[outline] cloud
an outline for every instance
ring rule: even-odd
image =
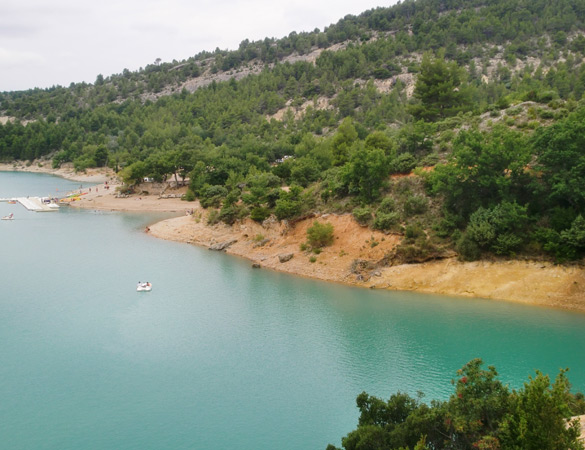
[[[37,53],[25,51],[13,51],[0,47],[0,67],[7,67],[12,68],[22,66],[40,65],[45,63],[46,59],[41,55]]]
[[[7,38],[24,38],[32,35],[36,33],[36,28],[28,24],[15,23],[10,21],[5,18],[7,17],[3,17],[0,20],[0,36]]]

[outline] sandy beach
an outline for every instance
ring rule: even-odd
[[[585,312],[585,268],[581,265],[560,265],[539,261],[495,261],[461,262],[454,258],[418,264],[379,267],[375,264],[400,241],[400,236],[384,234],[358,225],[351,215],[323,215],[300,221],[292,225],[268,220],[262,225],[248,219],[230,226],[223,224],[207,225],[207,212],[196,202],[184,202],[180,198],[187,188],[171,189],[162,184],[144,183],[135,195],[120,196],[117,188],[121,185],[113,172],[102,169],[95,169],[84,174],[77,174],[70,168],[55,170],[37,167],[19,167],[17,170],[51,173],[75,180],[99,184],[81,189],[85,193],[80,200],[70,203],[71,207],[116,211],[147,211],[176,213],[177,217],[153,224],[145,231],[157,238],[177,241],[224,251],[229,254],[246,258],[256,267],[280,271],[311,278],[374,289],[401,290],[510,301]],[[315,220],[332,223],[335,231],[335,242],[317,255],[299,249],[306,240],[306,230]],[[0,170],[14,170],[13,166],[0,165]]]
[[[59,169],[52,169],[49,163],[28,165],[22,164],[0,164],[0,171],[16,171],[51,174],[57,176],[87,184],[84,188],[75,191],[83,194],[79,200],[68,204],[73,207],[89,209],[117,211],[143,211],[184,213],[186,209],[192,208],[191,204],[180,200],[180,196],[185,192],[186,188],[170,191],[161,197],[160,193],[166,186],[161,184],[153,183],[146,183],[143,187],[152,191],[145,194],[139,194],[128,197],[120,196],[118,190],[122,185],[113,170],[105,168],[90,169],[85,172],[77,172],[71,167],[63,167]]]

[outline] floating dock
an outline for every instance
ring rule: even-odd
[[[28,210],[38,212],[50,212],[59,210],[59,205],[53,202],[46,202],[43,198],[39,197],[18,197],[16,198],[1,198],[0,202],[18,202]]]

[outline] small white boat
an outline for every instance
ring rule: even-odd
[[[13,220],[14,218],[14,214],[12,213],[7,216],[4,216],[0,219],[3,220]]]
[[[138,292],[147,291],[151,291],[152,289],[152,284],[149,282],[139,282],[137,286],[137,290]]]

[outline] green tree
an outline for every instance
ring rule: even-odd
[[[227,190],[224,186],[218,185],[212,185],[206,184],[200,191],[200,200],[201,204],[204,208],[215,207],[215,208],[219,207],[224,199],[228,194]]]
[[[566,370],[561,370],[552,386],[548,376],[537,371],[535,377],[531,377],[522,390],[512,393],[510,401],[511,406],[501,425],[500,437],[502,448],[529,450],[560,449],[583,449],[583,443],[579,440],[580,428],[578,422],[567,422],[566,418],[570,417],[573,413],[569,406],[572,399],[569,382],[566,376]]]
[[[522,200],[522,195],[529,183],[529,175],[526,170],[530,158],[530,154],[526,139],[522,134],[497,126],[492,132],[481,132],[474,130],[461,132],[455,142],[452,153],[447,163],[437,165],[427,178],[432,192],[444,195],[446,207],[453,213],[465,219],[474,211],[481,207],[491,207],[503,201]]]
[[[320,175],[320,171],[319,166],[315,160],[309,157],[304,157],[294,161],[291,166],[291,171],[290,176],[291,182],[299,185],[306,188],[309,184],[318,180]]]
[[[481,207],[471,215],[466,231],[466,234],[481,248],[493,251],[497,254],[502,255],[509,255],[520,249],[527,236],[526,229],[528,222],[527,208],[515,203],[503,202],[489,209]]]
[[[509,390],[497,378],[497,372],[494,366],[489,366],[487,370],[482,369],[482,359],[474,359],[465,365],[457,372],[458,378],[455,382],[455,394],[451,396],[447,408],[446,421],[448,425],[448,432],[455,444],[455,448],[469,449],[474,448],[482,448],[478,445],[483,442],[489,442],[497,438],[499,426],[509,406]]]
[[[365,142],[365,147],[370,150],[373,149],[379,149],[383,150],[386,156],[393,156],[395,152],[395,145],[393,141],[384,133],[380,131],[375,131],[367,136]]]
[[[533,147],[538,159],[536,169],[542,174],[536,181],[535,187],[536,195],[545,196],[544,208],[558,205],[572,207],[580,211],[585,211],[585,161],[585,107],[581,107],[565,119],[549,127],[544,128],[538,131],[533,142]]]
[[[107,149],[105,145],[99,145],[95,151],[94,156],[94,160],[97,167],[103,167],[107,165],[109,154]]]
[[[175,167],[172,153],[165,151],[158,151],[158,152],[151,154],[145,161],[149,175],[153,177],[155,180],[160,181],[166,180],[168,175],[174,172],[174,166]]]
[[[247,205],[259,206],[269,202],[273,191],[279,187],[281,183],[280,177],[268,172],[260,172],[255,170],[251,170],[247,177],[245,182],[248,192],[242,195],[242,199]]]
[[[434,401],[427,405],[402,393],[393,394],[387,402],[364,393],[358,395],[356,403],[360,411],[358,427],[342,439],[342,445],[345,450],[391,450],[418,449],[471,450],[475,449],[492,450],[583,450],[583,443],[578,440],[579,427],[577,422],[571,422],[568,427],[566,418],[585,412],[585,405],[579,400],[583,394],[572,395],[565,371],[562,370],[551,387],[549,377],[538,372],[519,391],[512,391],[498,379],[496,369],[491,366],[485,371],[481,359],[474,359],[457,372],[457,379],[452,381],[455,386],[455,391],[448,401]],[[329,445],[327,450],[335,450],[335,446]]]
[[[290,191],[281,190],[278,200],[276,200],[275,208],[274,212],[278,220],[291,219],[300,215],[303,209],[303,201],[301,196],[302,192],[302,187],[295,185],[290,187]]]
[[[351,119],[349,118],[345,118],[339,127],[337,132],[334,136],[331,143],[331,149],[333,157],[333,165],[338,166],[345,164],[348,160],[350,155],[350,150],[354,142],[358,139],[358,135]]]
[[[574,248],[582,254],[585,250],[585,218],[580,214],[573,222],[568,230],[562,232],[561,237],[567,244]]]
[[[147,171],[147,168],[145,163],[141,161],[136,161],[138,162],[133,163],[121,170],[119,174],[124,183],[130,185],[140,182],[146,175]]]
[[[444,53],[434,57],[429,53],[424,53],[420,67],[420,71],[415,86],[414,95],[421,103],[411,107],[411,112],[415,117],[428,121],[433,121],[457,114],[465,105],[466,99],[464,93],[460,88],[463,72],[455,62],[447,63],[444,58]]]
[[[386,177],[388,174],[388,168],[387,159],[383,150],[378,148],[370,149],[365,148],[360,142],[352,150],[350,160],[344,167],[344,173],[345,181],[349,187],[349,192],[353,194],[357,194],[360,199],[366,203],[371,203],[379,197],[381,188],[386,182]]]

